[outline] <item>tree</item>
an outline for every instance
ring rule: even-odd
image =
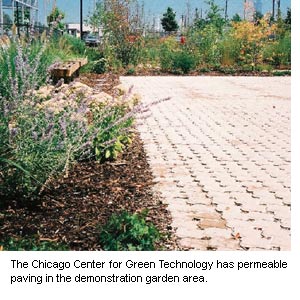
[[[221,13],[223,10],[216,4],[214,0],[210,0],[206,2],[209,6],[209,8],[207,12],[206,11],[206,16],[205,20],[201,20],[201,19],[196,22],[195,25],[197,28],[202,29],[208,25],[212,26],[217,29],[218,32],[221,33],[224,25],[226,23],[224,18],[222,17]]]
[[[103,51],[111,67],[119,67],[116,65],[120,63],[124,68],[130,64],[136,64],[141,51],[142,38],[140,25],[141,23],[141,14],[137,12],[136,4],[136,0],[104,0],[97,4],[95,12],[89,19],[89,23],[95,28],[102,27],[104,36]]]
[[[168,7],[166,13],[163,14],[163,18],[161,19],[161,23],[164,30],[169,33],[173,31],[177,31],[179,27],[177,22],[176,19],[176,14],[173,10],[172,8]]]
[[[284,19],[285,25],[286,23],[289,27],[291,24],[291,10],[289,7],[287,10],[287,14],[285,20]]]
[[[255,23],[258,24],[259,24],[260,21],[264,16],[261,12],[257,11],[255,11],[253,17]]]
[[[214,0],[210,0],[206,2],[209,6],[209,11],[208,9],[206,20],[208,24],[211,24],[218,28],[218,30],[220,30],[221,31],[223,26],[225,23],[225,21],[221,14],[221,13],[223,10],[216,4]]]
[[[242,20],[239,14],[237,13],[234,15],[233,16],[231,20],[234,22],[241,22]]]
[[[63,30],[65,26],[63,22],[61,21],[64,19],[65,15],[63,12],[58,9],[59,8],[55,6],[52,10],[50,14],[47,18],[47,22],[49,27],[53,27],[57,29]]]

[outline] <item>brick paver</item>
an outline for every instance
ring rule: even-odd
[[[122,77],[122,82],[127,85],[134,85],[145,103],[170,96],[171,100],[152,107],[152,115],[138,126],[156,183],[155,188],[168,205],[180,244],[184,248],[203,250],[290,250],[290,235],[291,193],[290,166],[291,161],[290,144],[290,78],[263,77]]]

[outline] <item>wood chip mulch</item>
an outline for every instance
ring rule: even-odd
[[[171,225],[171,217],[166,206],[152,194],[153,178],[147,162],[142,143],[137,134],[133,143],[118,161],[101,164],[93,161],[77,164],[67,178],[62,178],[41,196],[40,204],[33,208],[10,207],[5,210],[0,211],[0,240],[10,237],[18,237],[38,236],[40,240],[60,242],[68,244],[72,250],[101,250],[98,240],[100,226],[106,223],[111,214],[125,210],[133,213],[142,211],[144,209],[148,209],[148,220],[154,223],[163,234],[164,238],[157,246],[157,250],[173,250],[177,248]]]

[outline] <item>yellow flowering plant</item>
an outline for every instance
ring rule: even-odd
[[[270,25],[266,16],[256,23],[247,21],[237,22],[233,22],[232,25],[231,37],[239,44],[240,51],[238,59],[240,63],[246,65],[251,66],[254,71],[257,65],[263,63],[263,49],[267,43],[272,43],[272,38],[274,37],[274,33],[276,29],[276,25],[274,24]]]

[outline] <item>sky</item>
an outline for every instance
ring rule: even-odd
[[[186,7],[187,0],[140,0],[140,2],[144,2],[145,6],[145,12],[150,18],[154,16],[161,16],[166,10],[168,6],[172,7],[174,9],[178,16],[182,15],[186,11]],[[66,14],[65,22],[74,23],[79,23],[79,6],[80,0],[56,0],[57,6]],[[228,0],[228,11],[229,17],[237,13],[242,16],[243,12],[243,0]],[[40,21],[43,23],[45,20],[45,9],[44,2],[49,3],[46,11],[48,14],[52,7],[51,3],[55,0],[39,0],[40,16]],[[194,11],[196,7],[203,10],[203,14],[204,14],[208,6],[205,4],[206,0],[189,0],[191,6],[191,10]],[[84,15],[87,16],[89,12],[93,10],[95,0],[83,0],[84,6]],[[272,11],[272,0],[261,0],[263,13]],[[291,7],[291,0],[281,0],[281,9],[284,15],[288,7]],[[225,0],[214,0],[220,7],[224,8]]]

